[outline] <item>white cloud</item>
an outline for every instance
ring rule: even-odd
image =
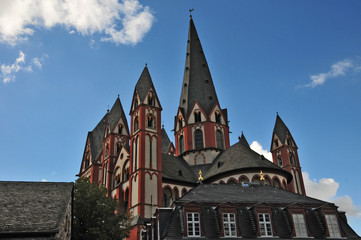
[[[42,65],[39,58],[36,57],[35,59],[34,57],[32,61],[35,66],[39,68],[42,68]]]
[[[258,142],[257,141],[253,141],[251,145],[250,144],[250,148],[259,154],[262,155],[270,161],[272,162],[272,154],[268,151],[269,150],[263,149],[262,145]]]
[[[0,67],[0,79],[2,78],[3,83],[7,84],[8,83],[16,80],[16,73],[17,73],[21,71],[28,72],[32,72],[33,70],[32,65],[25,65],[25,59],[26,55],[21,51],[19,51],[19,55],[15,60],[13,64],[1,64]],[[32,63],[36,67],[40,68],[42,67],[42,63],[46,57],[48,56],[44,54],[41,58],[33,58]]]
[[[311,87],[313,88],[319,85],[321,85],[325,83],[328,79],[346,75],[347,72],[352,70],[355,71],[359,71],[360,67],[361,66],[354,61],[349,59],[345,59],[336,63],[331,66],[331,70],[325,73],[321,73],[310,76],[311,82],[308,84],[304,85],[304,87]]]
[[[101,40],[113,42],[116,44],[129,44],[133,45],[139,42],[150,29],[154,21],[154,17],[149,7],[141,5],[137,0],[123,0],[121,3],[116,0],[34,0],[30,1],[16,0],[2,0],[0,3],[0,42],[3,42],[14,45],[20,41],[26,41],[37,29],[42,28],[49,29],[57,25],[60,25],[66,28],[71,35],[77,32],[85,36],[97,33],[102,34]]]
[[[355,206],[350,196],[347,195],[343,196],[337,196],[337,191],[339,187],[339,183],[337,183],[334,179],[330,178],[323,178],[319,180],[315,179],[310,179],[307,171],[302,173],[307,195],[308,196],[323,200],[329,202],[333,202],[338,206],[340,211],[345,211],[348,216],[355,217],[361,217],[361,206]]]
[[[44,179],[42,179],[41,182],[48,182],[48,180]]]
[[[325,201],[334,203],[338,206],[340,211],[345,211],[348,216],[353,217],[357,217],[361,218],[361,206],[355,206],[351,197],[347,195],[343,196],[338,196],[337,191],[340,185],[340,184],[331,178],[323,178],[319,180],[315,179],[310,179],[309,175],[306,171],[302,173],[306,191],[307,196],[311,197]],[[268,150],[264,149],[260,143],[254,140],[251,145],[250,144],[251,149],[260,154],[264,155],[267,159],[271,161],[272,157],[271,153]],[[342,70],[338,69],[337,71]]]

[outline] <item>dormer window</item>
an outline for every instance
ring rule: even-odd
[[[332,214],[326,214],[325,217],[330,238],[340,238],[341,236],[339,226],[338,224],[336,215]]]
[[[236,225],[235,214],[233,213],[223,213],[223,217],[224,235],[226,237],[235,237],[237,236]]]
[[[187,228],[188,236],[191,237],[199,237],[201,236],[200,223],[200,214],[197,212],[191,212],[187,213]]]
[[[259,221],[260,233],[261,237],[271,237],[273,236],[272,229],[270,214],[266,213],[259,213],[258,216]]]
[[[221,121],[221,116],[219,112],[216,112],[215,115],[215,119],[216,123],[219,123],[220,125]]]
[[[201,122],[201,112],[197,111],[199,112],[194,112],[194,120],[197,124],[197,122]]]

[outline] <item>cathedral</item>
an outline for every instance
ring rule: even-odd
[[[190,18],[183,80],[178,109],[174,109],[174,142],[170,139],[161,123],[162,107],[153,81],[146,65],[135,86],[130,109],[129,124],[119,97],[93,130],[88,133],[79,174],[78,177],[88,177],[92,182],[107,187],[108,195],[118,199],[120,204],[133,218],[133,227],[129,239],[187,239],[254,238],[261,237],[286,239],[312,237],[316,239],[337,238],[360,239],[347,223],[345,213],[339,212],[334,204],[307,197],[302,176],[297,144],[290,131],[282,119],[277,114],[270,147],[273,163],[251,149],[243,133],[232,146],[229,139],[228,110],[222,107],[218,100],[212,77],[191,15]]]

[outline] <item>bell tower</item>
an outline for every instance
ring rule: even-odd
[[[209,68],[195,27],[192,17],[190,15],[190,20],[188,36],[186,57],[184,75],[181,94],[178,111],[175,120],[174,124],[176,151],[176,155],[181,156],[191,165],[211,163],[218,155],[222,151],[229,147],[229,131],[227,115],[227,109],[221,109],[217,96]]]
[[[154,213],[156,207],[161,206],[162,186],[161,187],[162,176],[161,141],[161,114],[162,108],[158,99],[150,74],[146,65],[137,83],[134,91],[130,114],[131,118],[131,136],[130,159],[131,176],[130,177],[130,186],[131,192],[129,198],[129,207],[133,217],[138,215],[142,218],[150,218]]]
[[[306,195],[301,169],[300,163],[297,150],[299,150],[289,130],[278,114],[277,116],[272,138],[271,146],[271,150],[273,161],[277,165],[292,174],[293,178],[292,182],[288,186],[288,190],[302,195]]]

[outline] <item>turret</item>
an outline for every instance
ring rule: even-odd
[[[134,91],[130,114],[131,118],[131,146],[130,150],[131,154],[130,159],[131,176],[130,177],[130,210],[134,217],[138,215],[143,218],[150,218],[154,213],[156,207],[161,206],[162,186],[161,187],[162,175],[161,142],[161,113],[162,109],[150,75],[147,67],[145,67],[137,83]]]
[[[285,170],[291,173],[293,177],[293,181],[288,184],[288,190],[302,195],[306,195],[302,174],[301,167],[298,155],[298,148],[291,133],[287,127],[278,114],[277,116],[273,133],[271,145],[271,149],[270,150],[272,154],[273,162]]]

